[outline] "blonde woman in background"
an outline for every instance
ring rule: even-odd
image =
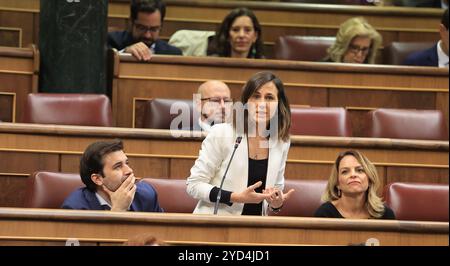
[[[337,34],[335,43],[327,50],[327,57],[321,61],[328,62],[349,63],[370,64],[374,64],[377,54],[377,52],[382,43],[382,37],[363,17],[356,17],[348,20],[341,24]]]
[[[394,212],[388,207],[384,205],[382,199],[376,194],[380,186],[380,181],[375,167],[361,152],[349,150],[339,154],[333,166],[331,174],[325,192],[322,197],[324,203],[316,210],[315,217],[337,218],[360,219],[395,219]]]

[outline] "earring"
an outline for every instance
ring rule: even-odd
[[[256,57],[256,48],[254,43],[252,46],[251,56],[252,55],[251,57],[254,58]]]
[[[341,195],[342,194],[340,189],[338,187],[338,193],[337,194],[340,199]]]

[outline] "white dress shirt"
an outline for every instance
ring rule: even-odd
[[[449,66],[449,56],[446,54],[444,52],[441,47],[441,45],[442,41],[439,41],[437,45],[438,62],[438,66],[441,68],[445,68],[444,67],[448,68]]]

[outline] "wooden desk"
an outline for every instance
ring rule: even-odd
[[[38,88],[39,62],[39,53],[35,46],[28,48],[18,48],[0,47],[0,121],[9,122],[14,122],[22,117],[23,107],[28,93],[37,92]]]
[[[363,65],[267,60],[254,60],[223,58],[160,56],[154,56],[150,62],[144,63],[138,62],[130,55],[119,55],[115,52],[114,57],[113,85],[112,89],[113,101],[113,113],[116,125],[122,127],[132,127],[135,102],[143,98],[161,98],[192,99],[200,84],[207,80],[216,79],[225,81],[229,85],[233,99],[240,99],[241,88],[251,76],[260,71],[273,71],[283,81],[290,104],[318,106],[345,107],[350,111],[354,136],[362,136],[361,132],[364,127],[364,113],[375,108],[398,108],[437,109],[443,112],[448,124],[448,94],[449,88],[448,69],[371,65]]]
[[[449,224],[442,222],[429,222],[358,220],[314,218],[222,216],[160,213],[117,213],[101,211],[84,211],[33,209],[0,208],[0,244],[32,245],[49,243],[54,244],[64,244],[67,239],[78,239],[81,245],[88,243],[101,245],[106,244],[121,244],[129,238],[142,233],[152,233],[159,239],[175,244],[195,244],[210,245],[215,244],[232,245],[343,245],[365,243],[368,238],[377,238],[382,246],[405,246],[448,245],[448,234]]]
[[[79,172],[79,157],[89,144],[98,140],[120,138],[124,141],[125,149],[136,175],[143,177],[172,178],[186,178],[198,155],[202,140],[201,136],[173,138],[169,131],[144,129],[40,125],[13,123],[0,123],[0,187],[6,188],[0,195],[0,206],[9,207],[21,207],[27,179],[32,172],[39,170],[45,170],[59,172]],[[357,149],[364,153],[377,167],[383,185],[393,181],[439,183],[448,184],[449,172],[448,166],[449,152],[449,143],[441,141],[424,141],[381,139],[292,136],[285,175],[287,179],[327,179],[332,165],[338,153],[348,149]]]

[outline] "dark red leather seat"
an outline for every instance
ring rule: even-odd
[[[286,202],[285,202],[281,211],[276,214],[269,212],[269,215],[286,216],[313,217],[315,212],[319,207],[322,203],[321,201],[321,197],[325,190],[327,182],[326,180],[285,180],[285,184],[284,193],[291,189],[295,189],[295,191]]]
[[[432,42],[393,42],[385,47],[383,53],[383,63],[390,65],[402,65],[407,56],[412,53],[418,51],[424,50],[431,47],[436,44]]]
[[[165,212],[176,213],[191,213],[193,212],[198,201],[187,194],[186,189],[186,179],[166,179],[148,178],[144,178],[143,181],[147,182],[153,186],[156,190],[158,194],[158,200],[160,205],[164,210]]]
[[[448,184],[436,184],[414,183],[405,183],[397,182],[395,183],[391,183],[386,186],[384,191],[386,203],[394,212],[397,220],[433,221],[449,222],[449,188]]]
[[[189,126],[177,124],[175,129],[183,129],[188,130],[193,128],[193,104],[192,100],[174,99],[166,99],[156,98],[146,101],[144,109],[144,119],[143,126],[144,128],[163,129],[170,129],[171,124],[174,119],[181,114],[182,110],[185,112],[189,111],[189,117],[186,117],[186,124],[189,120]],[[173,112],[171,114],[171,108],[173,108]]]
[[[26,193],[24,207],[33,208],[60,208],[65,199],[76,189],[84,186],[79,175],[79,174],[70,173],[50,172],[41,171],[43,172],[36,172],[32,174],[27,182],[27,191]]]
[[[294,135],[303,135],[326,136],[331,136],[350,137],[352,134],[351,126],[349,116],[346,110],[341,107],[310,107],[306,108],[298,107],[291,107],[291,126],[290,133]]]
[[[27,193],[25,198],[24,207],[33,208],[60,208],[65,199],[74,191],[78,188],[84,187],[79,174],[71,173],[49,172],[42,171],[33,173],[27,182]],[[157,192],[159,204],[166,212],[181,213],[192,213],[198,201],[189,196],[186,191],[186,179],[167,179],[145,178],[140,182],[146,182],[152,185]]]
[[[311,61],[319,61],[324,58],[327,54],[326,50],[335,42],[335,37],[325,37],[303,36],[280,36],[277,40],[275,44],[275,59],[284,60]]]
[[[441,111],[437,110],[426,110],[404,109],[389,109],[381,108],[369,112],[367,116],[368,125],[366,134],[368,137],[383,138],[414,139],[429,140],[448,140],[448,132],[446,126],[445,119]]]
[[[46,93],[31,93],[28,96],[24,109],[24,114],[22,122],[27,123],[53,124],[66,125],[95,126],[112,126],[112,117],[111,106],[108,96],[97,94],[68,94]]]

